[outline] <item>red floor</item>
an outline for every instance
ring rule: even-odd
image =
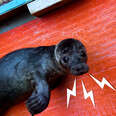
[[[66,80],[63,85],[56,89],[52,93],[51,100],[48,108],[42,113],[36,116],[116,116],[116,91],[111,88],[107,86],[110,83],[112,86],[110,87],[116,88],[116,0],[79,0],[82,2],[76,2],[65,7],[57,10],[41,18],[36,19],[32,21],[14,29],[0,35],[0,55],[1,57],[11,51],[21,48],[35,46],[46,45],[50,45],[55,44],[62,40],[66,38],[73,37],[78,39],[82,41],[86,47],[88,52],[88,63],[90,67],[89,73],[81,76],[76,77],[69,76]],[[22,104],[15,106],[9,110],[6,116],[30,116],[30,115],[25,106],[23,102]],[[76,90],[77,94],[75,97],[71,95],[69,106],[67,110],[67,88],[72,89],[75,78],[76,78]],[[92,90],[95,104],[95,107],[90,98],[84,99],[84,94],[83,90],[82,81],[83,81],[85,88],[88,92]],[[100,85],[97,84],[88,74],[92,74],[99,81]],[[107,80],[107,85],[106,84],[103,89],[99,86],[101,85]],[[102,83],[103,76],[105,79]]]

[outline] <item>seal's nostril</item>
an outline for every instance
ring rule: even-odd
[[[78,69],[77,67],[76,71],[80,71],[79,67]]]
[[[80,65],[77,66],[72,68],[72,70],[76,71],[80,71],[82,68],[82,66]]]

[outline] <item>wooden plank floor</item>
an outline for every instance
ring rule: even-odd
[[[116,0],[81,0],[76,2],[55,11],[41,18],[36,19],[21,26],[7,32],[0,34],[0,57],[16,49],[34,46],[49,45],[53,45],[66,38],[73,37],[78,39],[82,41],[86,47],[88,52],[88,63],[90,67],[89,73],[81,76],[76,77],[69,75],[64,83],[59,88],[55,89],[52,93],[51,100],[48,108],[42,113],[36,116],[116,116],[116,91],[106,85],[105,85],[103,89],[99,86],[106,82],[106,81],[111,84],[113,88],[116,88]],[[11,108],[5,116],[30,116],[30,115],[25,106],[24,103],[18,105]],[[71,97],[68,109],[67,108],[67,88],[72,90],[75,77],[76,79],[76,89],[77,95]],[[87,92],[93,91],[93,94],[95,105],[94,107],[90,98],[84,99],[84,94],[83,90],[82,81],[83,81],[85,88]],[[88,74],[92,74],[99,81],[98,85]],[[105,80],[104,79],[102,83],[103,76]]]

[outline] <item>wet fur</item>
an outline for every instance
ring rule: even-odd
[[[88,72],[87,57],[86,50],[83,44],[79,41],[71,38],[72,39],[67,39],[60,42],[59,44],[50,46],[44,46],[33,48],[28,48],[17,50],[8,54],[2,58],[0,60],[0,111],[1,115],[0,116],[2,116],[4,111],[13,105],[14,105],[26,100],[26,105],[29,111],[32,115],[37,114],[41,112],[48,106],[50,97],[50,91],[58,86],[62,80],[68,73],[72,73],[74,75],[80,75],[85,73]]]

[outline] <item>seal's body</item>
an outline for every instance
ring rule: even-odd
[[[62,79],[64,77],[69,73],[71,73],[74,75],[78,75],[86,73],[88,71],[88,67],[86,63],[87,61],[87,57],[85,48],[81,42],[77,40],[73,39],[68,39],[61,41],[59,44],[51,46],[44,46],[33,48],[26,48],[14,51],[14,52],[8,54],[1,59],[0,60],[0,112],[2,116],[3,112],[11,106],[20,102],[23,101],[27,100],[26,105],[28,109],[32,115],[42,112],[48,105],[50,97],[50,91],[59,85],[59,83]]]

